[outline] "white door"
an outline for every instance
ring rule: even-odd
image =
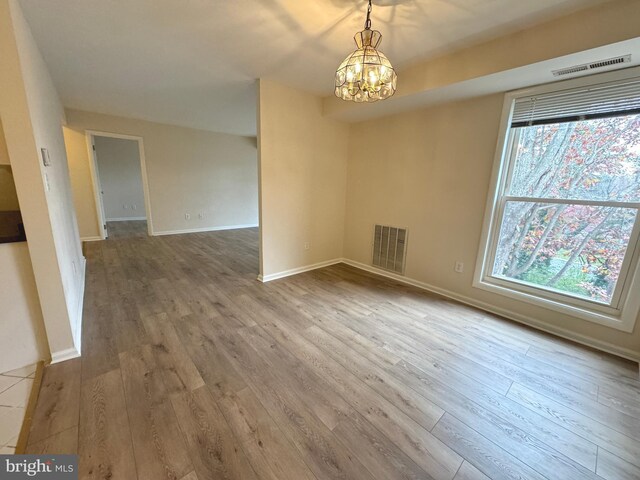
[[[108,236],[106,217],[104,207],[104,198],[103,200],[104,192],[100,180],[99,170],[96,151],[95,142],[95,138],[92,134],[91,139],[91,147],[92,159],[94,167],[96,181],[96,185],[98,193],[97,197],[99,205],[98,204],[98,209],[100,216],[99,220],[104,237],[107,238]]]

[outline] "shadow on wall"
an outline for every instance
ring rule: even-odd
[[[2,123],[0,120],[0,243],[18,242],[26,240],[25,232],[20,211],[16,189],[5,140]]]
[[[0,165],[0,243],[6,243],[26,241],[25,231],[20,210],[14,181],[11,166],[7,165]]]

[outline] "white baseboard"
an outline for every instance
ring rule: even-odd
[[[78,294],[79,294],[74,320],[74,325],[72,325],[72,335],[74,346],[70,348],[57,352],[51,352],[51,363],[53,364],[80,357],[81,355],[82,330],[83,312],[84,296],[86,276],[86,258],[83,257],[80,273],[82,277]]]
[[[85,242],[99,241],[104,240],[102,237],[98,236],[91,236],[87,237],[81,237],[80,241]]]
[[[338,258],[336,259],[330,260],[288,270],[267,275],[259,275],[258,280],[264,283],[274,280],[290,276],[309,271],[317,269],[326,267],[332,265],[343,262],[343,258]]]
[[[70,348],[59,352],[52,353],[51,364],[54,364],[80,357],[80,352],[74,348]]]
[[[76,308],[76,313],[75,324],[73,328],[73,336],[75,349],[80,357],[81,353],[83,316],[84,295],[86,280],[86,259],[84,256],[82,259],[81,273],[82,279],[80,286],[78,301],[78,304]]]
[[[124,217],[108,218],[107,217],[106,222],[111,222],[130,221],[140,221],[147,220],[147,216],[143,216],[141,217]]]
[[[207,227],[188,229],[178,230],[158,231],[154,231],[153,234],[155,236],[170,235],[181,234],[196,233],[216,231],[231,230],[237,229],[252,228],[258,227],[258,224],[241,224],[239,225],[221,226],[211,227]]]
[[[585,336],[528,316],[505,309],[432,285],[407,277],[399,275],[348,259],[342,259],[342,263],[378,275],[440,295],[462,303],[509,319],[575,342],[640,363],[640,352],[638,352]]]

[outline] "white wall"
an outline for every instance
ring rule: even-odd
[[[0,244],[0,273],[2,280],[0,291],[0,372],[6,372],[48,358],[49,352],[32,266],[26,242]],[[0,211],[19,209],[14,181],[9,169],[9,157],[1,122],[0,123]]]
[[[90,130],[143,137],[146,168],[150,197],[151,219],[155,235],[183,231],[211,230],[224,227],[258,225],[258,206],[257,151],[255,138],[217,133],[83,111],[67,110],[66,114],[69,130],[66,139],[74,183],[74,196],[80,211],[80,204],[94,203],[87,185],[91,185],[90,171],[87,167],[89,161],[85,141],[79,133]],[[79,216],[81,237],[99,236],[98,225],[95,214],[91,219],[87,214]],[[185,217],[186,213],[191,214],[189,221]]]
[[[84,265],[75,217],[62,132],[64,112],[53,83],[16,0],[0,0],[0,57],[2,61],[0,72],[0,113],[28,240],[28,246],[49,346],[54,362],[78,354],[84,272]],[[41,148],[49,149],[52,165],[44,168],[39,156]]]
[[[345,257],[363,264],[371,265],[371,244],[373,223],[409,227],[406,276],[477,304],[484,304],[515,317],[527,317],[546,324],[547,328],[588,343],[630,356],[640,357],[640,326],[629,334],[471,287],[479,244],[500,122],[503,94],[498,94],[352,125],[348,173]],[[459,260],[465,262],[464,274],[454,272],[454,263]]]
[[[266,279],[286,271],[341,258],[343,243],[349,125],[322,116],[322,100],[318,97],[268,81],[259,80],[259,143],[261,202],[261,275]]]
[[[49,353],[35,280],[28,249],[26,242],[0,244],[0,270],[2,277],[2,288],[0,288],[0,349],[0,372],[6,372],[48,358]]]
[[[103,193],[102,197],[106,220],[110,221],[126,219],[135,219],[146,218],[138,141],[133,140],[100,136],[95,136],[94,141],[101,189]]]

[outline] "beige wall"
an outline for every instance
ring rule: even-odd
[[[95,136],[94,141],[99,176],[105,215],[107,221],[122,220],[120,219],[146,218],[138,141],[119,138]]]
[[[10,166],[6,165],[0,165],[0,212],[5,211],[19,211],[19,206],[15,184]]]
[[[471,287],[495,152],[504,96],[499,94],[352,125],[348,173],[345,258],[369,265],[373,223],[381,223],[409,228],[406,276],[471,300],[546,323],[550,328],[605,347],[610,346],[629,355],[640,356],[640,328],[629,334],[537,307]],[[453,272],[456,260],[464,261],[464,274]]]
[[[91,173],[85,131],[64,127],[64,139],[67,152],[68,162],[74,201],[79,231],[82,240],[95,240],[100,239],[100,233],[96,208],[95,195],[91,178]]]
[[[6,165],[10,164],[4,133],[1,118],[0,120],[0,165]]]
[[[11,163],[28,240],[28,246],[34,273],[50,351],[55,361],[78,354],[82,294],[84,281],[84,266],[75,218],[62,131],[64,112],[46,67],[16,0],[0,0],[0,57],[2,61],[0,72],[0,110],[8,152]],[[44,168],[39,156],[41,148],[49,149],[52,165]]]
[[[67,126],[74,132],[68,132],[66,139],[78,209],[84,212],[79,217],[81,237],[90,237],[98,235],[95,214],[92,218],[78,204],[85,202],[90,203],[95,201],[89,198],[91,181],[85,142],[78,133],[90,130],[143,137],[150,201],[151,217],[155,234],[171,233],[177,231],[202,230],[237,226],[258,225],[257,152],[255,138],[223,134],[83,111],[67,110]],[[191,219],[185,219],[185,213],[190,213]],[[199,212],[204,214],[202,220],[198,216]],[[75,187],[85,185],[80,189]]]
[[[322,102],[320,98],[269,81],[261,80],[259,95],[259,141],[261,200],[261,273],[266,277],[286,271],[342,257],[344,225],[346,170],[348,146],[348,125],[322,116]],[[309,243],[309,249],[305,251],[305,243]]]
[[[0,372],[6,372],[48,358],[49,352],[44,331],[43,320],[27,244],[23,242],[0,244],[0,269],[3,281],[0,290],[0,333]]]

